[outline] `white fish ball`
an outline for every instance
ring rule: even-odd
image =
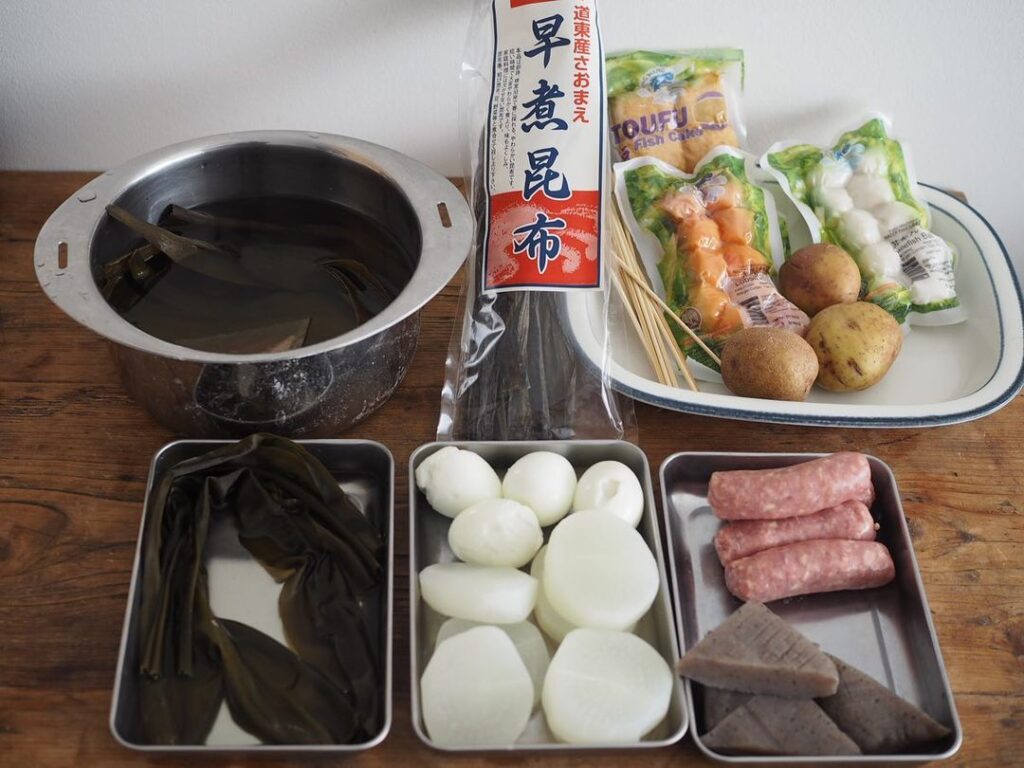
[[[542,705],[551,731],[562,741],[576,744],[637,743],[667,715],[675,678],[667,663],[653,647],[636,636],[627,633],[595,629],[577,629],[567,636],[554,655],[544,682]]]
[[[864,152],[851,158],[851,164],[856,172],[863,174],[878,176],[887,176],[889,169],[889,162],[886,154],[880,147],[869,147]]]
[[[894,200],[872,208],[872,212],[879,223],[881,233],[886,234],[900,226],[913,221],[920,221],[920,215],[917,210],[903,202]]]
[[[550,655],[546,641],[538,628],[530,622],[526,621],[513,624],[495,625],[509,636],[527,669],[534,687],[534,707],[540,702],[543,681],[550,662]],[[436,642],[438,646],[449,638],[479,626],[486,626],[478,623],[450,617],[440,628]]]
[[[573,504],[574,511],[598,509],[611,513],[621,518],[634,527],[639,524],[644,508],[644,494],[639,480],[634,472],[625,464],[615,461],[603,461],[593,465],[584,472],[577,483]]]
[[[534,616],[542,630],[556,643],[560,643],[566,635],[577,627],[562,616],[551,606],[543,587],[543,579],[545,559],[547,547],[545,544],[537,553],[531,565],[530,573],[539,583],[536,603],[534,609]]]
[[[471,451],[460,449],[454,446],[445,446],[422,461],[415,471],[416,485],[426,496],[428,502],[437,512],[453,518],[477,501],[501,497],[501,482],[496,473],[484,459]]]
[[[869,211],[855,208],[842,214],[839,219],[838,230],[844,242],[848,243],[856,252],[881,240],[882,236],[877,221]]]
[[[529,507],[509,499],[485,499],[463,510],[451,523],[448,533],[449,545],[457,557],[465,562],[480,565],[521,567],[529,563],[543,543],[543,534],[535,514]]]
[[[895,197],[889,178],[861,173],[856,173],[851,178],[846,187],[856,208],[869,210],[885,203],[893,201]]]
[[[534,608],[538,587],[536,579],[514,568],[480,566],[464,563],[439,563],[424,568],[419,575],[421,596],[429,606],[442,615],[489,624],[509,624],[524,621]]]
[[[899,254],[891,244],[884,240],[861,249],[857,261],[866,274],[896,278],[903,273]]]
[[[534,695],[533,686],[528,670],[508,635],[496,627],[480,626],[451,637],[439,645],[426,667],[420,681],[421,707],[424,724],[431,739],[439,746],[501,746],[513,744],[525,728],[532,712]]]
[[[615,515],[598,509],[575,513],[564,520],[551,532],[545,558],[543,580],[543,589],[553,608],[568,621],[579,626],[622,630],[638,621],[650,607],[658,591],[659,573],[654,557],[641,535],[631,526]]]
[[[807,182],[810,188],[815,191],[824,188],[830,187],[834,188],[845,187],[853,172],[849,163],[844,159],[840,160],[826,155],[807,175]]]
[[[955,292],[949,283],[937,276],[933,275],[924,279],[912,281],[911,290],[911,301],[915,304],[923,305],[931,303],[950,299],[955,296]]]
[[[515,500],[531,508],[536,515],[541,526],[551,525],[559,521],[570,509],[576,487],[576,474],[570,462],[561,455],[546,451],[538,451],[524,455],[510,467],[502,482],[502,495],[506,498]]]
[[[825,209],[826,216],[830,217],[838,215],[854,208],[854,204],[850,195],[845,188],[839,187],[825,187],[814,190],[813,197],[815,204]]]

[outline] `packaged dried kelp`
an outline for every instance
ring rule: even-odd
[[[450,346],[438,433],[439,439],[555,439],[621,437],[627,435],[633,412],[610,389],[608,373],[609,259],[603,258],[603,212],[608,200],[608,147],[603,58],[595,0],[481,0],[475,10],[462,77],[462,122],[467,150],[467,186],[476,215],[475,249],[467,267],[462,307]],[[584,355],[569,328],[566,304],[582,291],[595,293],[587,298],[601,349],[597,355]]]

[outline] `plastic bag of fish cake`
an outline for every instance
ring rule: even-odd
[[[476,214],[474,250],[467,262],[463,297],[449,349],[437,439],[482,440],[524,440],[632,437],[636,431],[631,402],[611,390],[609,328],[619,307],[610,301],[612,259],[605,256],[604,209],[610,199],[604,66],[596,0],[476,0],[460,84],[467,190]],[[571,332],[567,316],[567,296],[586,291],[599,353],[585,355]]]
[[[638,158],[615,164],[616,196],[625,221],[639,251],[652,285],[683,322],[696,332],[710,349],[718,354],[729,336],[747,326],[777,326],[804,335],[811,321],[805,313],[782,296],[771,279],[785,255],[779,216],[771,193],[753,181],[761,176],[754,157],[730,147],[717,147],[705,157],[689,175],[655,158]],[[678,345],[695,363],[695,375],[707,381],[721,381],[715,362],[676,325],[671,325]]]
[[[954,273],[957,255],[952,245],[930,231],[930,211],[919,197],[907,145],[891,136],[891,124],[884,116],[874,116],[856,128],[842,134],[829,149],[786,141],[774,144],[760,160],[762,168],[776,177],[783,190],[794,202],[809,227],[814,242],[830,242],[845,248],[854,258],[861,272],[863,298],[889,311],[900,324],[907,320],[912,325],[949,325],[967,318],[957,296]]]
[[[638,157],[655,157],[685,172],[692,172],[700,160],[713,148],[720,145],[736,147],[744,146],[746,134],[740,108],[743,73],[743,51],[736,49],[711,49],[673,52],[634,51],[610,56],[607,60],[608,94],[612,139],[620,159],[626,160]]]

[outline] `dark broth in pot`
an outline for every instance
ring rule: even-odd
[[[318,199],[291,197],[263,197],[215,202],[189,209],[170,206],[159,217],[159,231],[112,207],[109,214],[141,235],[132,251],[106,265],[100,288],[114,309],[140,330],[167,341],[200,350],[238,354],[276,352],[316,344],[350,331],[382,311],[407,284],[414,269],[414,259],[396,238],[370,217],[347,207]]]

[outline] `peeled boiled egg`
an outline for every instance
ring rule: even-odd
[[[424,601],[441,615],[489,624],[510,624],[526,620],[535,606],[538,587],[537,580],[516,568],[480,566],[464,563],[438,563],[426,567],[419,574],[420,590]]]
[[[623,463],[615,461],[604,461],[593,465],[584,472],[577,483],[573,504],[574,511],[597,509],[612,513],[634,527],[639,524],[644,508],[644,496],[640,482],[633,471]]]
[[[855,207],[860,209],[869,210],[886,203],[892,202],[895,198],[891,184],[888,178],[859,172],[852,175],[846,186],[846,190],[850,195]]]
[[[547,451],[538,451],[524,455],[510,467],[502,482],[502,495],[526,505],[534,512],[541,526],[552,525],[564,517],[571,507],[576,487],[576,474],[570,462],[561,455]]]
[[[668,712],[675,677],[667,663],[653,647],[634,635],[622,632],[593,629],[577,629],[569,634],[560,645],[551,662],[543,685],[542,704],[551,731],[562,741],[576,744],[636,743],[660,722]]]
[[[463,510],[481,500],[501,497],[501,482],[493,468],[481,457],[475,453],[452,446],[445,446],[422,461],[415,471],[416,485],[425,495],[430,506],[443,515],[454,518]]]
[[[485,499],[463,510],[451,523],[448,533],[449,545],[458,558],[469,563],[488,566],[508,566],[518,568],[529,563],[543,543],[543,535],[536,516],[529,507],[510,499]]]
[[[420,691],[423,721],[430,738],[439,746],[503,746],[513,744],[527,726],[533,706],[534,692],[530,675],[512,640],[504,631],[492,626],[478,626],[450,637],[439,644],[421,676]]]
[[[882,236],[877,220],[869,211],[856,208],[842,214],[839,219],[838,230],[840,237],[856,251],[860,250],[881,240]]]
[[[656,562],[644,539],[631,525],[613,514],[600,510],[588,510],[568,516],[552,531],[545,555],[542,590],[556,612],[576,626],[623,630],[637,622],[652,605],[658,590],[659,576]]]

